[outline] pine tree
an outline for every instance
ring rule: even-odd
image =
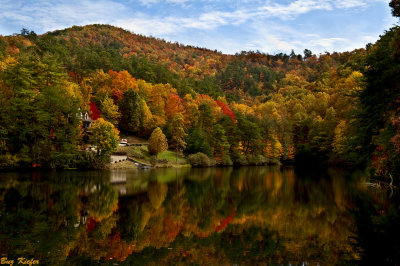
[[[120,127],[123,131],[131,133],[138,133],[142,125],[142,100],[138,93],[134,89],[130,89],[124,93],[124,98],[120,101],[119,106],[120,111],[121,109],[121,114]]]

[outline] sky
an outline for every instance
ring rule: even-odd
[[[363,48],[368,43],[373,43],[388,29],[399,21],[390,14],[389,0],[246,0],[164,0],[44,0],[0,0],[0,35],[9,35],[20,32],[23,27],[39,34],[76,25],[99,24],[108,24],[120,27],[135,33],[164,39],[168,41],[212,49],[231,54],[243,51],[259,51],[272,54],[283,52],[288,54],[292,50],[302,54],[304,49],[308,49],[315,53],[350,51],[357,48]]]

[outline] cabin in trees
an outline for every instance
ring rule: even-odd
[[[84,111],[80,108],[79,107],[79,112],[76,114],[78,118],[79,119],[81,120],[83,124],[83,128],[84,132],[87,132],[89,128],[90,128],[92,124],[95,120],[93,120],[90,116],[88,111]]]

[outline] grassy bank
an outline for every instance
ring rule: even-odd
[[[117,148],[117,152],[126,152],[129,157],[135,160],[144,164],[155,164],[155,157],[151,155],[148,150],[147,146],[120,146]],[[173,151],[165,151],[157,155],[157,159],[155,167],[190,167],[185,157],[179,154],[176,161],[176,153]]]

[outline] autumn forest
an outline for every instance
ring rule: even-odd
[[[191,165],[244,165],[293,164],[304,166],[313,163],[367,169],[376,176],[400,180],[400,121],[399,110],[400,74],[400,28],[396,26],[384,32],[378,41],[363,48],[348,52],[315,54],[307,49],[301,54],[266,54],[256,51],[243,52],[232,55],[139,35],[108,25],[88,25],[59,30],[40,35],[26,29],[11,36],[0,36],[0,169],[32,168],[38,166],[46,169],[83,168],[95,168],[101,165],[118,144],[119,134],[132,135],[147,139],[155,132],[166,139],[169,149],[191,158]],[[94,121],[91,135],[86,134],[77,113],[87,110]],[[85,152],[86,145],[96,143],[98,153]],[[400,16],[397,1],[392,1],[393,15]]]

